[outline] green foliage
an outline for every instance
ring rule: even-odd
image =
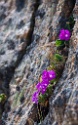
[[[63,61],[63,56],[59,54],[55,54],[54,57],[55,60],[58,61]]]
[[[59,53],[60,52],[56,53],[50,57],[50,66],[46,69],[49,70],[54,70],[55,71],[57,75],[57,79],[54,80],[57,82],[59,78],[60,77],[63,70],[66,58],[64,55],[59,54]],[[54,83],[54,81],[51,81],[51,83]]]
[[[48,99],[52,93],[53,91],[52,92],[53,88],[53,85],[54,87],[57,81],[56,79],[55,79],[51,81],[51,85],[50,83],[47,88],[46,93],[42,94],[39,95],[39,105],[40,103],[45,105],[45,103]]]
[[[75,22],[73,15],[74,14],[71,14],[68,21],[67,20],[65,28],[71,31],[73,29]]]
[[[47,97],[46,94],[40,94],[39,97],[39,103],[45,103],[46,97]]]
[[[1,94],[0,95],[0,103],[4,103],[6,99],[6,95],[3,93]]]
[[[49,70],[54,70],[55,71],[57,76],[56,79],[50,81],[50,83],[47,88],[46,92],[43,94],[40,93],[39,98],[39,105],[42,106],[47,107],[44,105],[48,103],[46,103],[48,99],[49,102],[49,98],[52,94],[53,90],[54,89],[56,84],[60,77],[64,68],[64,65],[67,57],[65,49],[68,47],[69,47],[69,41],[66,41],[71,39],[68,39],[62,40],[58,39],[55,41],[55,44],[57,48],[56,52],[53,53],[54,55],[51,54],[49,58],[50,58],[50,66],[46,69]],[[71,32],[75,23],[75,22],[72,14],[69,18],[70,19],[66,22],[66,26],[64,28],[69,30],[71,35]],[[42,119],[43,121],[42,116],[39,112],[39,115],[42,122]],[[58,50],[62,50],[62,51],[58,51]],[[62,48],[67,47],[64,49]],[[63,55],[62,53],[63,52]],[[48,108],[48,105],[47,106]]]
[[[56,47],[64,46],[64,41],[57,39],[55,45],[56,43]]]
[[[47,90],[48,95],[50,96],[52,93],[52,89],[53,85],[51,84],[49,84]]]
[[[73,24],[74,26],[75,21],[73,15],[74,14],[71,14],[69,20],[70,24]]]

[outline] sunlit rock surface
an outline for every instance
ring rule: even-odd
[[[64,27],[66,22],[68,18],[72,12],[73,10],[74,17],[76,21],[71,39],[69,54],[62,77],[58,83],[56,88],[51,98],[50,99],[50,107],[48,115],[47,115],[42,124],[43,125],[77,125],[78,117],[78,113],[77,109],[78,104],[77,95],[78,97],[77,90],[77,84],[78,78],[77,74],[78,66],[78,32],[77,34],[78,26],[77,27],[78,19],[78,14],[77,16],[78,11],[77,9],[78,5],[78,1],[76,1],[76,5],[74,0],[38,0],[3,0],[1,1],[0,2],[0,93],[4,92],[7,96],[8,97],[6,102],[4,106],[3,107],[0,103],[0,113],[2,113],[3,111],[1,123],[0,124],[11,125],[30,125],[34,124],[31,120],[35,121],[36,119],[36,110],[31,100],[32,93],[35,91],[35,84],[38,82],[41,72],[48,67],[50,63],[49,60],[49,54],[55,49],[54,44],[55,40],[57,37],[60,29]],[[75,8],[74,9],[74,4],[75,4]],[[75,117],[72,116],[74,115]]]

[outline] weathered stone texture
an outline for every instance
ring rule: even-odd
[[[78,125],[78,1],[76,1],[75,7],[73,11],[73,14],[76,21],[75,24],[72,35],[70,45],[69,54],[68,59],[65,66],[65,69],[60,80],[59,81],[55,90],[54,91],[54,92],[51,98],[50,99],[50,106],[49,113],[42,124],[43,125]]]
[[[49,54],[55,49],[54,45],[55,41],[54,41],[57,37],[60,29],[63,28],[67,20],[73,9],[75,1],[71,0],[36,0],[3,0],[1,1],[0,2],[0,59],[0,92],[4,92],[8,95],[8,99],[5,104],[3,113],[2,118],[6,125],[32,125],[30,124],[34,122],[29,122],[31,118],[35,120],[36,113],[36,108],[34,108],[33,103],[32,105],[31,98],[32,94],[35,90],[35,84],[38,82],[41,72],[49,66]],[[50,99],[50,107],[49,112],[47,116],[44,120],[42,124],[43,125],[75,125],[77,122],[78,118],[77,105],[78,101],[77,98],[78,94],[77,89],[77,83],[78,75],[77,77],[78,69],[78,35],[77,31],[78,29],[77,22],[78,24],[77,12],[78,2],[76,1],[74,12],[74,16],[76,20],[71,40],[68,59],[66,63],[64,72],[63,73],[62,77],[59,81],[55,90],[51,98]],[[73,117],[73,114],[75,114],[75,117]],[[35,109],[35,110],[34,112],[33,109]],[[28,121],[26,120],[29,119]]]

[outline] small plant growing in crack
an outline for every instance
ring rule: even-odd
[[[69,45],[70,35],[71,37],[71,32],[70,31],[66,29],[62,29],[61,31],[60,29],[59,39],[56,40],[56,45],[57,49],[63,49],[64,47]]]
[[[1,95],[0,93],[0,103],[4,103],[7,97],[6,96],[3,92]]]
[[[41,81],[38,82],[36,86],[36,91],[33,93],[32,98],[33,103],[37,104],[38,113],[40,122],[44,119],[43,114],[42,107],[47,107],[48,105],[50,95],[51,96],[55,86],[58,80],[59,79],[64,67],[65,59],[64,55],[62,55],[57,51],[50,59],[50,66],[46,69],[48,70],[44,70],[42,73],[41,77]],[[69,30],[63,29],[60,31],[59,38],[59,40],[56,40],[56,47],[58,47],[65,46],[65,42],[67,39],[67,42],[70,38],[71,34]]]
[[[65,30],[64,28],[60,30],[59,36],[57,37],[60,38],[55,41],[56,51],[55,53],[54,51],[54,55],[51,55],[50,59],[50,63],[49,68],[48,66],[46,71],[45,69],[42,73],[41,77],[41,81],[38,82],[36,86],[36,91],[33,93],[32,98],[33,103],[37,104],[38,113],[40,122],[39,124],[40,124],[42,120],[43,120],[45,116],[43,118],[43,114],[42,107],[48,107],[49,105],[49,97],[51,96],[55,86],[60,77],[64,67],[65,61],[66,61],[68,52],[66,48],[70,47],[69,46],[69,42],[71,35],[72,30],[75,22],[72,14],[69,19],[66,23]]]
[[[56,40],[56,45],[57,49],[61,50],[62,49],[66,46],[68,47],[69,46],[69,42],[71,35],[72,30],[75,23],[74,19],[73,14],[71,14],[67,22],[66,21],[65,29],[61,29],[59,35],[59,39]]]
[[[41,77],[41,81],[38,82],[36,86],[36,91],[33,93],[32,98],[33,103],[37,104],[38,114],[40,122],[44,119],[43,113],[42,109],[43,110],[45,106],[45,109],[48,105],[48,99],[50,96],[51,95],[53,86],[56,84],[55,77],[56,79],[56,72],[53,70],[44,70],[42,73]]]
[[[75,21],[73,15],[74,14],[71,14],[67,22],[66,21],[66,25],[65,28],[71,31],[72,31],[73,27],[74,27]]]
[[[42,76],[41,77],[42,81],[37,83],[36,87],[37,91],[35,92],[34,93],[32,97],[32,101],[37,104],[39,103],[41,105],[45,105],[45,103],[46,99],[51,95],[52,88],[54,84],[55,86],[56,82],[56,78],[55,80],[56,76],[56,74],[57,70],[55,73],[56,68],[57,69],[55,65],[57,64],[58,67],[59,65],[58,64],[60,63],[57,63],[63,60],[63,58],[60,54],[56,53],[53,58],[54,58],[54,61],[52,65],[54,70],[45,70],[42,72]],[[70,38],[71,34],[69,30],[63,29],[60,31],[59,38],[59,40],[56,40],[56,46],[58,46],[59,47],[64,45],[66,40],[67,42]]]
[[[45,103],[46,98],[48,97],[50,93],[50,89],[52,88],[51,81],[56,78],[56,74],[54,70],[47,70],[49,71],[45,70],[42,72],[42,78],[41,76],[42,80],[42,81],[37,83],[36,87],[37,91],[35,92],[34,93],[32,97],[32,101],[37,104],[38,104],[38,101],[40,104],[43,103],[41,104]]]

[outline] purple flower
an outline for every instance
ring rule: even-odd
[[[41,93],[44,94],[46,92],[47,88],[50,83],[48,80],[45,80],[41,82],[42,86]]]
[[[44,70],[42,74],[42,80],[46,82],[44,83],[50,83],[48,82],[56,77],[56,74],[54,70],[48,70],[50,71]]]
[[[43,86],[44,84],[46,87],[50,84],[49,79],[46,79],[41,82]]]
[[[63,28],[60,32],[59,37],[60,40],[65,40],[65,30]]]
[[[44,70],[42,73],[42,80],[43,80],[47,79],[48,81],[49,76],[47,70]]]
[[[71,34],[69,30],[65,30],[65,39],[67,42],[70,38]]]
[[[60,32],[59,37],[60,40],[63,40],[68,41],[70,38],[71,34],[69,30],[62,29]]]
[[[45,81],[42,81],[41,83],[41,87],[42,87],[40,92],[43,94],[45,93],[48,85]]]
[[[42,84],[40,83],[41,82],[37,83],[36,87],[38,91],[39,92],[40,92],[42,88]]]
[[[40,93],[44,94],[46,90],[49,83],[49,81],[42,81],[42,82],[37,84],[36,87],[39,93],[42,92]]]
[[[49,76],[49,80],[52,80],[56,78],[56,74],[54,70],[49,70],[51,71],[48,71]]]
[[[42,73],[42,80],[45,81],[45,80],[49,80],[49,76],[47,70],[44,70]]]
[[[37,91],[33,93],[32,98],[32,102],[38,104],[38,100],[39,92]]]
[[[41,93],[44,94],[46,92],[47,86],[44,85],[46,84],[42,84],[42,86]]]

